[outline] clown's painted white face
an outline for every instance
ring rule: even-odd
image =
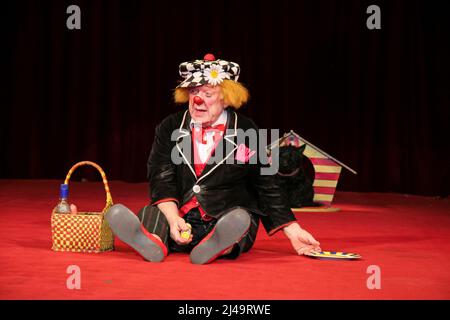
[[[226,107],[223,102],[223,98],[220,86],[203,85],[189,89],[189,111],[191,116],[195,122],[203,123],[203,125],[210,125],[214,123],[219,117],[223,111]]]

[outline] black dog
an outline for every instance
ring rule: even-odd
[[[279,170],[277,175],[279,182],[287,197],[291,208],[299,208],[305,206],[315,206],[319,205],[313,202],[314,192],[312,184],[314,179],[314,168],[310,160],[303,154],[306,144],[304,144],[300,147],[290,146],[282,146],[279,150]]]

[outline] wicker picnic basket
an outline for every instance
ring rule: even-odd
[[[52,250],[57,251],[83,252],[88,253],[95,253],[113,250],[114,236],[104,216],[106,212],[113,204],[107,179],[105,174],[101,167],[94,162],[86,161],[82,161],[74,165],[69,171],[64,182],[67,185],[74,170],[81,166],[87,165],[95,167],[101,174],[106,194],[106,205],[101,212],[79,212],[76,214],[60,214],[52,211],[51,221],[52,239]]]

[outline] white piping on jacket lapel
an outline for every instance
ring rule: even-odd
[[[190,169],[195,178],[197,179],[197,176],[193,168],[192,167],[190,162],[180,148],[178,142],[179,139],[190,135],[190,132],[183,128],[185,120],[188,110],[186,110],[183,116],[183,118],[179,129],[180,133],[183,133],[181,135],[177,137],[176,142],[176,146],[181,155]]]
[[[196,184],[207,176],[211,173],[220,165],[228,159],[234,152],[237,148],[237,144],[231,139],[228,138],[232,137],[237,136],[237,116],[236,112],[233,111],[234,115],[234,133],[229,135],[224,135],[224,140],[226,140],[235,146],[235,148],[223,159],[219,162],[209,171],[205,174],[201,176],[201,177],[197,179]]]

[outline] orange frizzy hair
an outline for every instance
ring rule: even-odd
[[[221,89],[225,105],[238,109],[249,100],[249,93],[247,89],[240,83],[236,81],[226,79],[218,85],[222,88]],[[189,88],[176,88],[173,95],[176,103],[181,104],[187,103],[189,100]]]

